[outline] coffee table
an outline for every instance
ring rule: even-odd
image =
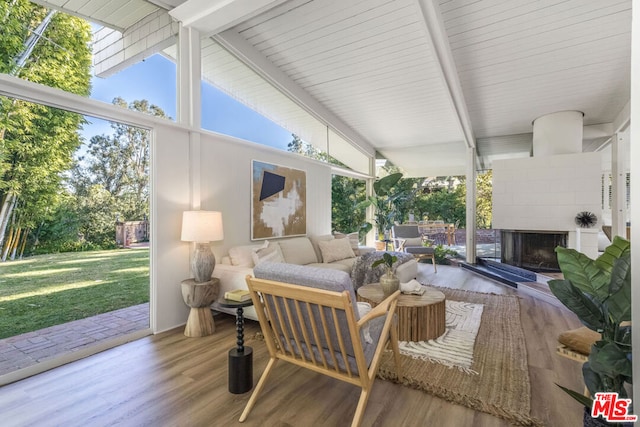
[[[396,312],[398,317],[398,336],[400,341],[425,341],[437,338],[445,332],[446,323],[445,294],[432,288],[428,287],[423,295],[417,295],[399,294]],[[382,301],[385,297],[379,282],[361,286],[357,291],[358,300],[370,303],[373,308]]]

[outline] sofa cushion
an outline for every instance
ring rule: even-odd
[[[278,241],[278,243],[282,252],[285,262],[291,264],[304,265],[319,262],[311,242],[309,238],[305,237],[297,237],[299,238],[294,238]]]
[[[281,251],[278,243],[275,243],[266,241],[265,246],[260,248],[254,249],[252,255],[253,261],[256,266],[265,261],[281,263],[285,261]]]
[[[326,262],[323,260],[321,251],[319,246],[319,242],[324,241],[324,242],[332,240],[334,240],[334,236],[329,234],[330,235],[310,236],[309,238],[311,242],[317,257],[317,262]]]
[[[352,249],[355,255],[356,256],[361,255],[359,248],[359,233],[355,232],[347,234],[336,232],[334,235],[336,239],[340,239],[345,238],[349,240]]]
[[[349,258],[354,258],[355,256],[348,239],[333,239],[335,240],[323,241],[319,241],[318,243],[322,256],[322,262],[329,263]]]
[[[242,267],[246,267],[250,268],[254,266],[252,255],[254,249],[259,249],[264,245],[262,244],[258,245],[254,245],[240,246],[233,247],[229,249],[229,257],[231,261],[231,265]]]

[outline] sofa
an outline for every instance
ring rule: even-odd
[[[351,274],[353,266],[358,256],[364,253],[375,251],[374,248],[358,246],[357,233],[349,235],[334,235],[308,236],[266,241],[258,244],[233,247],[229,251],[228,255],[221,258],[220,262],[216,264],[213,275],[220,280],[219,298],[224,298],[225,292],[236,289],[247,289],[245,278],[249,275],[253,275],[253,267],[262,262],[276,262],[337,270]],[[413,261],[399,265],[396,270],[396,274],[401,282],[407,282],[416,277],[417,273],[417,263]],[[244,310],[244,316],[254,320],[258,320],[254,307],[249,307]],[[223,308],[216,305],[216,310],[235,315],[235,310]]]

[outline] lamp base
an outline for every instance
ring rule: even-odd
[[[195,281],[199,283],[211,280],[212,275],[215,265],[215,257],[212,251],[209,243],[197,243],[191,266]]]

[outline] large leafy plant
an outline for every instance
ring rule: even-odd
[[[365,201],[357,206],[362,207],[374,206],[374,220],[379,236],[392,228],[396,214],[396,210],[394,204],[395,200],[403,195],[393,191],[394,186],[399,182],[403,175],[402,173],[394,173],[379,179],[374,182],[373,187],[375,195],[368,197]],[[363,227],[366,231],[370,230],[371,226]]]
[[[577,315],[584,325],[601,334],[601,339],[593,344],[588,361],[584,363],[582,370],[585,383],[591,396],[598,392],[617,392],[621,398],[627,398],[626,383],[632,384],[631,326],[627,323],[631,320],[631,279],[630,242],[616,235],[611,245],[595,261],[575,250],[558,247],[556,251],[559,263],[564,279],[548,281],[551,291],[564,305]],[[594,400],[579,393],[559,386],[586,407],[591,408]]]

